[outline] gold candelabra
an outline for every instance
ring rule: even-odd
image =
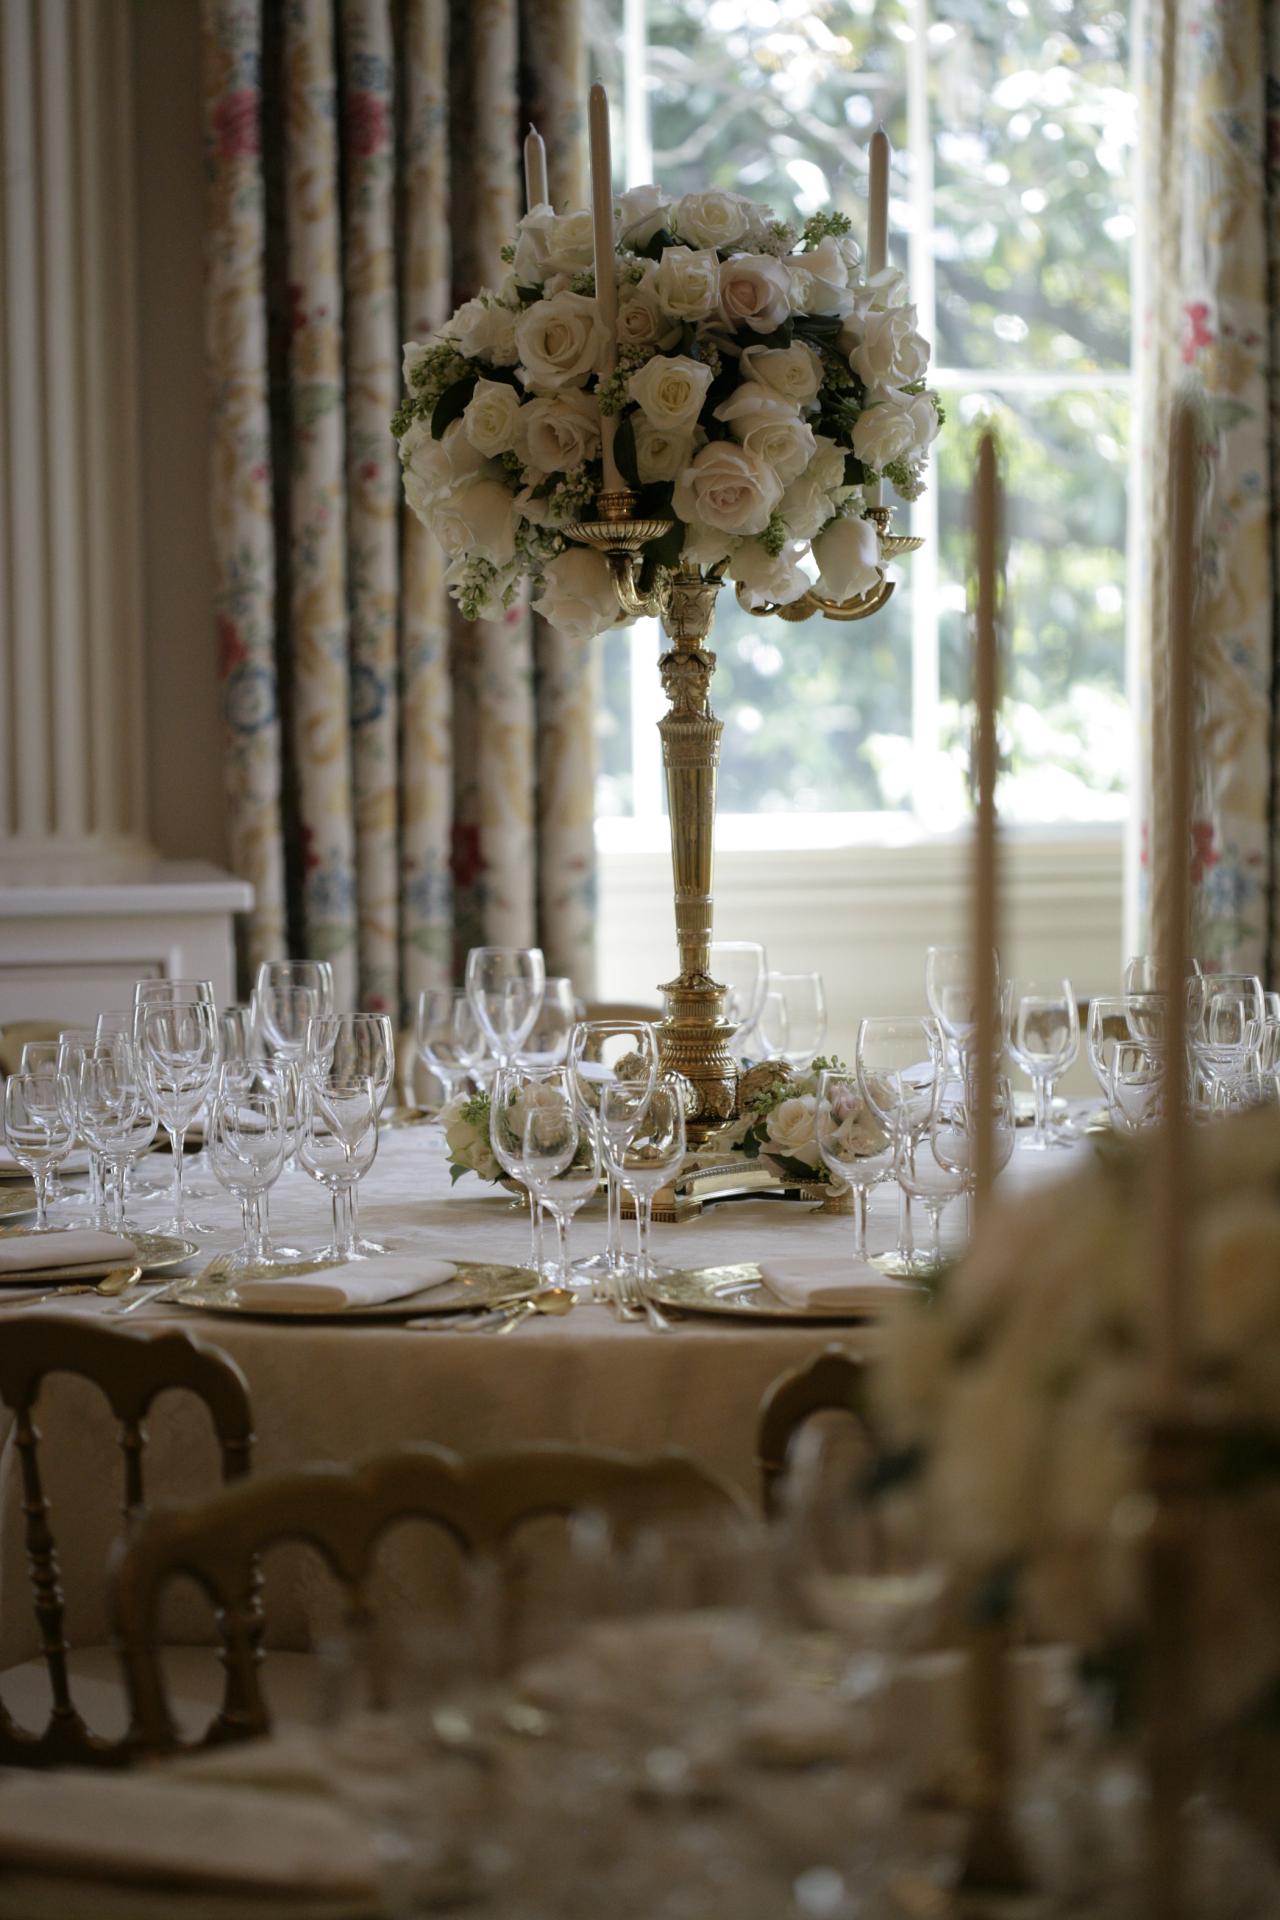
[[[737,1068],[729,1049],[735,1026],[725,1018],[725,988],[710,975],[714,825],[722,721],[712,712],[709,689],[717,658],[707,647],[724,565],[705,570],[689,565],[655,569],[652,580],[642,583],[644,547],[672,530],[672,520],[638,516],[638,495],[623,490],[602,492],[596,500],[596,517],[566,527],[568,539],[598,550],[608,561],[622,617],[657,616],[669,641],[658,665],[669,708],[658,724],[662,745],[670,823],[679,972],[661,987],[665,1014],[658,1033],[662,1069],[683,1075],[693,1089],[687,1128],[696,1145],[736,1114]],[[819,613],[842,622],[867,618],[888,602],[894,583],[883,576],[869,592],[845,602],[831,601],[811,589],[792,605],[748,608],[760,616],[775,612],[791,622]],[[883,564],[920,546],[919,539],[891,535],[889,510],[878,506],[867,513],[877,528]]]

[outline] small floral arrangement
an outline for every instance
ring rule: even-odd
[[[479,1093],[455,1096],[442,1110],[440,1117],[445,1133],[451,1179],[453,1185],[470,1172],[487,1182],[496,1182],[505,1177],[493,1151],[490,1136],[491,1103],[488,1093]]]
[[[890,1323],[879,1383],[882,1419],[899,1468],[916,1471],[932,1536],[969,1583],[1014,1595],[1034,1630],[1114,1661],[1140,1625],[1134,1534],[1125,1517],[1142,1513],[1142,1411],[1150,1405],[1155,1298],[1148,1141],[1108,1145],[1080,1174],[993,1211],[968,1254],[923,1305],[905,1301]],[[1192,1402],[1194,1410],[1232,1422],[1204,1520],[1196,1593],[1197,1688],[1219,1725],[1263,1703],[1280,1708],[1280,1450],[1265,1434],[1280,1409],[1280,1115],[1261,1110],[1217,1123],[1197,1136],[1187,1220],[1193,1327]]]
[[[617,603],[605,557],[568,541],[564,527],[589,514],[602,482],[601,417],[616,419],[615,458],[645,517],[674,520],[674,528],[646,548],[646,575],[657,565],[725,566],[750,604],[794,602],[812,584],[799,564],[811,550],[822,592],[838,601],[870,590],[881,577],[877,530],[864,516],[867,484],[884,478],[909,500],[922,491],[926,455],[943,415],[925,380],[929,357],[898,269],[866,275],[845,215],[815,214],[799,230],[735,193],[713,190],[673,199],[649,184],[624,193],[615,209],[618,314],[612,373],[596,303],[591,215],[534,206],[503,253],[508,271],[498,287],[467,301],[434,339],[404,346],[405,398],[394,419],[408,503],[447,551],[447,583],[467,618],[500,616],[526,576],[535,584],[537,611],[569,636],[589,637],[617,621]]]
[[[821,1155],[816,1132],[818,1083],[822,1071],[849,1072],[839,1059],[818,1057],[807,1072],[796,1075],[784,1061],[767,1061],[746,1070],[739,1083],[740,1118],[717,1138],[717,1145],[751,1160],[766,1158],[782,1175],[810,1185],[835,1184]],[[873,1113],[854,1089],[839,1089],[832,1104],[839,1120],[839,1136],[858,1155],[875,1155],[888,1144],[888,1137]]]

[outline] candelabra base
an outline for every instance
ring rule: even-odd
[[[683,974],[661,987],[666,1013],[657,1031],[661,1070],[682,1075],[694,1089],[697,1105],[685,1122],[690,1145],[700,1145],[736,1113],[738,1069],[729,1049],[736,1028],[723,1018],[724,989],[704,974]]]

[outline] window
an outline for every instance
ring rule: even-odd
[[[965,575],[973,426],[991,416],[1003,434],[1010,523],[1010,658],[1003,816],[1012,823],[1117,821],[1125,815],[1130,733],[1125,695],[1126,507],[1130,421],[1130,262],[1135,106],[1129,84],[1129,13],[1113,0],[608,0],[597,8],[596,56],[620,115],[616,132],[628,181],[656,180],[676,194],[706,184],[736,188],[796,216],[836,206],[864,233],[867,140],[880,122],[894,143],[890,248],[907,275],[947,412],[927,493],[912,507],[895,503],[895,525],[925,536],[924,549],[898,565],[894,599],[865,624],[790,623],[744,615],[727,589],[717,606],[715,707],[724,720],[719,844],[835,844],[951,829],[965,816],[968,677]],[[603,849],[657,837],[665,802],[654,725],[661,712],[655,622],[606,636],[597,811]]]

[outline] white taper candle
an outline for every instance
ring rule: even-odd
[[[532,122],[524,142],[524,165],[527,209],[549,203],[549,192],[545,143]]]
[[[589,97],[589,136],[595,277],[597,310],[606,335],[601,382],[608,380],[616,364],[617,304],[611,151],[607,93],[599,82],[591,87]],[[603,481],[604,492],[624,491],[626,485],[613,456],[617,421],[613,415],[601,414]]]
[[[889,187],[891,152],[890,142],[883,128],[877,128],[871,139],[869,150],[869,167],[866,272],[868,278],[884,269],[888,262]],[[879,507],[882,502],[882,484],[877,480],[867,485],[865,498],[868,507]]]
[[[977,1219],[982,1219],[994,1175],[994,1142],[993,1137],[995,1065],[999,1049],[997,960],[998,934],[998,851],[995,795],[997,771],[997,719],[999,703],[998,613],[1002,496],[994,434],[988,431],[980,439],[973,494],[976,579],[974,687],[976,711],[975,747],[976,801],[971,974],[976,995],[975,1072],[978,1127],[975,1143],[975,1198]]]

